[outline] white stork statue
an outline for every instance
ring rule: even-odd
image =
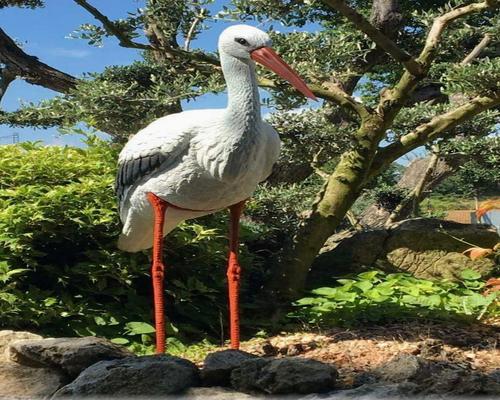
[[[123,230],[118,243],[119,248],[126,251],[135,252],[153,247],[152,273],[156,332],[156,353],[165,353],[164,301],[163,296],[164,266],[162,259],[162,238],[182,221],[210,214],[226,208],[230,208],[230,248],[227,274],[229,290],[229,301],[231,336],[231,347],[237,349],[239,345],[239,324],[238,301],[241,270],[237,260],[239,220],[245,201],[251,196],[258,184],[270,175],[272,167],[279,155],[280,141],[276,130],[262,120],[254,60],[267,67],[289,82],[307,97],[317,99],[303,81],[270,47],[270,37],[264,32],[248,25],[235,25],[224,30],[220,36],[218,44],[221,66],[228,88],[228,106],[224,109],[189,110],[157,119],[130,139],[119,155],[119,169],[116,180],[116,187]]]

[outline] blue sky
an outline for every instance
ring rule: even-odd
[[[81,76],[86,72],[98,72],[110,65],[125,65],[142,58],[139,51],[120,47],[114,38],[105,39],[103,48],[89,46],[85,40],[69,39],[68,35],[84,23],[97,23],[90,14],[70,0],[46,0],[46,8],[32,10],[13,7],[0,10],[1,26],[10,36],[20,43],[28,54],[37,56],[40,60],[60,70],[76,76]],[[2,101],[2,109],[10,111],[16,110],[21,103],[34,102],[55,96],[57,93],[39,86],[28,84],[21,80],[16,80],[9,88]],[[11,128],[7,126],[0,126],[0,137],[18,132],[21,140],[41,140],[48,144],[80,144],[80,137],[67,135],[61,136],[55,128],[46,130],[27,128]],[[91,0],[90,3],[96,6],[111,19],[124,18],[128,12],[144,6],[145,0],[111,0],[101,1]],[[191,45],[215,52],[218,35],[229,24],[218,21],[213,24],[212,28]],[[219,95],[207,95],[183,105],[185,109],[195,108],[224,107],[226,101],[225,94]],[[218,11],[228,1],[216,0],[211,7],[212,11]],[[6,143],[9,139],[0,139],[0,144]]]
[[[47,64],[75,76],[80,76],[87,72],[100,72],[108,65],[126,65],[142,58],[139,51],[120,47],[116,39],[112,38],[105,39],[103,47],[89,46],[85,40],[69,39],[68,36],[83,23],[98,23],[90,14],[70,0],[45,0],[46,8],[32,10],[13,7],[0,10],[1,27],[13,38],[20,43],[28,54],[34,55]],[[79,135],[60,135],[56,129],[11,128],[0,124],[0,145],[10,141],[1,137],[17,132],[22,141],[40,140],[47,144],[58,145],[82,145]],[[28,84],[21,80],[16,80],[9,88],[0,105],[3,109],[10,111],[15,110],[24,102],[35,102],[58,95],[57,93],[39,86]],[[103,1],[91,0],[90,3],[96,6],[111,19],[124,18],[128,12],[144,6],[145,0],[109,0]],[[228,26],[227,22],[217,21],[194,42],[192,46],[212,51],[216,50],[217,39],[221,31]],[[184,109],[201,108],[223,108],[227,102],[225,94],[218,95],[206,95],[183,105]],[[212,16],[224,6],[229,4],[229,0],[216,0],[211,7]],[[291,30],[274,22],[274,29],[284,31]],[[311,31],[318,27],[312,25],[304,28]],[[263,29],[267,28],[269,24],[264,24]],[[406,164],[409,160],[400,160]],[[261,95],[265,95],[265,91],[261,91]],[[269,112],[264,108],[263,112]]]

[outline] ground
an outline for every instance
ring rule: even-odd
[[[351,387],[363,372],[368,372],[386,363],[398,355],[405,354],[419,355],[426,359],[448,363],[462,369],[490,375],[496,369],[500,368],[500,320],[490,320],[485,323],[466,325],[448,322],[432,322],[416,321],[383,325],[372,325],[348,328],[334,328],[326,330],[283,332],[278,335],[267,338],[256,338],[241,343],[241,350],[263,356],[300,356],[334,364],[340,373],[340,387],[346,388]],[[201,366],[202,357],[193,360]]]

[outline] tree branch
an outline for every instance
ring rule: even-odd
[[[392,122],[394,117],[405,104],[409,95],[410,95],[417,85],[426,75],[436,54],[437,48],[444,30],[450,23],[459,18],[474,13],[498,6],[498,0],[485,0],[484,2],[471,4],[457,8],[442,15],[436,18],[427,37],[426,42],[417,60],[421,64],[424,69],[423,75],[417,76],[411,74],[407,72],[404,73],[398,83],[392,88],[382,93],[377,110],[385,118],[388,123]]]
[[[30,83],[38,85],[60,92],[66,93],[76,86],[77,79],[74,77],[49,66],[39,61],[36,57],[28,55],[0,28],[0,63],[4,64],[9,68],[11,72]]]
[[[381,48],[404,66],[408,72],[415,76],[420,76],[423,72],[422,66],[408,53],[397,46],[397,44],[388,37],[381,31],[374,26],[360,14],[355,10],[347,5],[343,0],[323,0],[324,3],[333,9],[337,10],[345,17],[354,24],[357,28],[363,32]]]
[[[91,5],[85,0],[72,0],[77,4],[86,10],[95,17],[98,21],[100,21],[106,30],[117,38],[121,47],[133,48],[145,50],[153,50],[153,47],[146,44],[138,43],[131,40],[123,31],[118,28],[116,24],[103,14],[96,8]]]
[[[462,65],[466,65],[470,63],[476,58],[477,58],[484,49],[488,46],[492,39],[491,34],[487,33],[488,34],[485,34],[483,38],[466,57],[462,60],[460,64]]]
[[[435,56],[436,51],[442,35],[446,27],[452,22],[457,19],[471,14],[477,12],[485,10],[489,8],[498,8],[498,0],[486,0],[479,3],[474,3],[454,9],[440,16],[435,19],[427,37],[423,50],[417,60],[428,69]]]
[[[484,111],[500,105],[500,92],[491,97],[479,96],[460,106],[441,115],[435,117],[430,121],[417,127],[415,130],[403,136],[397,141],[383,148],[379,148],[375,156],[370,170],[368,174],[367,181],[374,177],[394,161],[405,154],[428,142],[445,137],[449,134],[451,130],[463,122],[469,120]]]
[[[11,82],[13,82],[16,78],[16,73],[11,69],[7,66],[3,68],[0,68],[0,101],[1,101],[7,90],[7,89]]]
[[[362,119],[370,115],[370,111],[361,103],[357,102],[352,96],[350,96],[338,86],[334,84],[328,84],[328,88],[324,88],[318,85],[308,84],[308,86],[316,96],[325,100],[331,101],[339,105],[350,109],[358,114]],[[258,86],[266,88],[278,88],[277,84],[274,80],[260,77],[262,78],[258,78]]]

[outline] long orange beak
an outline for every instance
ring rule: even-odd
[[[274,50],[269,47],[262,47],[254,50],[250,53],[251,58],[257,62],[268,68],[284,79],[291,83],[295,88],[309,98],[314,100],[318,100],[307,85],[302,79]]]

